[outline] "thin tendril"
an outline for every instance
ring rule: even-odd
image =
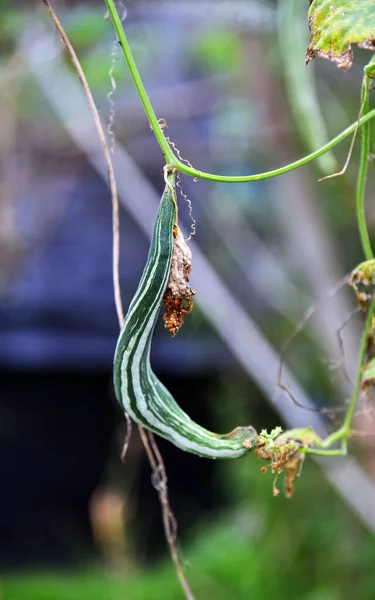
[[[193,215],[192,204],[191,200],[187,196],[184,192],[182,186],[182,178],[179,172],[177,175],[177,181],[176,185],[179,189],[182,197],[188,205],[189,212],[189,216],[191,221],[191,230],[189,236],[186,241],[190,241],[192,237],[196,234],[196,221]],[[189,160],[182,157],[179,150],[174,142],[167,136],[165,138],[168,142],[172,149],[176,154],[179,160],[184,163],[193,168]],[[168,127],[165,117],[161,119],[159,119],[159,124],[162,130]]]
[[[112,46],[111,55],[111,66],[109,72],[109,76],[111,85],[111,89],[107,96],[108,101],[110,106],[109,117],[109,122],[107,128],[108,135],[110,140],[110,152],[114,154],[116,141],[114,131],[115,109],[115,103],[113,97],[116,90],[117,86],[114,74],[117,60],[118,56],[118,41],[119,40],[115,39]]]
[[[64,29],[52,7],[49,0],[43,0],[44,3],[65,47],[71,61],[76,71],[91,110],[100,141],[107,169],[112,201],[113,243],[113,282],[116,310],[120,327],[122,326],[124,319],[124,314],[122,305],[119,275],[120,235],[119,222],[119,207],[118,194],[115,176],[110,153],[103,128],[96,105],[83,70],[73,47]]]
[[[282,379],[286,353],[293,341],[303,329],[312,316],[316,313],[318,309],[325,305],[332,297],[348,283],[349,279],[349,275],[345,275],[342,279],[338,281],[332,289],[328,293],[324,299],[314,304],[309,307],[300,321],[293,329],[291,333],[282,344],[280,351],[280,359],[278,373],[277,386],[288,395],[293,402],[295,404],[299,407],[311,412],[319,412],[323,414],[327,414],[327,410],[330,412],[338,412],[338,409],[311,408],[300,404],[293,395],[286,384],[283,383]]]
[[[352,154],[356,137],[360,126],[360,120],[362,116],[365,106],[366,100],[365,96],[361,105],[360,110],[358,114],[355,130],[354,130],[347,157],[345,163],[343,167],[340,171],[323,177],[317,180],[318,182],[344,175],[346,171],[350,161]]]
[[[345,348],[342,333],[343,330],[353,317],[361,311],[361,307],[359,306],[350,312],[348,316],[346,317],[344,321],[340,326],[336,333],[339,350],[341,356],[341,360],[338,366],[339,367],[342,365],[347,378],[350,384],[355,385],[351,378],[347,369],[345,354]]]
[[[190,240],[196,233],[196,221],[193,215],[192,207],[192,203],[191,201],[184,192],[182,186],[182,179],[179,173],[178,172],[176,179],[177,182],[176,185],[179,189],[181,195],[187,204],[188,206],[189,211],[189,215],[191,222],[191,230],[189,235],[186,241],[190,241]]]
[[[43,0],[51,18],[62,40],[79,78],[94,118],[95,124],[101,144],[107,168],[110,186],[112,203],[113,237],[113,280],[116,309],[120,327],[122,326],[124,319],[119,280],[119,258],[120,240],[119,217],[119,208],[117,187],[110,153],[96,105],[82,68],[72,45],[49,1]],[[170,506],[168,497],[167,478],[165,466],[155,441],[151,433],[148,438],[143,428],[139,426],[140,433],[153,473],[154,481],[159,483],[158,493],[161,505],[163,522],[169,549],[174,566],[181,585],[185,593],[187,600],[194,600],[194,597],[186,581],[180,565],[175,539],[176,531],[176,523]],[[128,429],[123,449],[122,456],[126,454],[131,428],[128,420]],[[149,438],[151,442],[152,450],[150,448]],[[168,175],[167,170],[164,177]]]

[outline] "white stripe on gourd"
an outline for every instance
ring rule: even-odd
[[[245,455],[256,444],[255,431],[251,426],[237,428],[228,434],[222,435],[211,432],[197,424],[181,409],[169,392],[153,373],[150,362],[150,349],[153,332],[167,285],[170,271],[174,239],[173,234],[176,218],[176,205],[172,196],[173,176],[169,176],[169,182],[164,191],[157,215],[146,266],[134,297],[131,303],[118,339],[114,360],[114,382],[117,399],[124,410],[132,419],[146,428],[167,439],[183,450],[209,458],[236,458]]]

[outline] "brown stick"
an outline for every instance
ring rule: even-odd
[[[122,327],[124,319],[119,278],[120,231],[119,224],[119,205],[116,181],[110,153],[97,108],[83,70],[73,47],[49,0],[43,1],[56,28],[77,73],[91,110],[100,141],[107,169],[111,194],[112,204],[113,244],[113,281],[116,310],[120,327]],[[188,600],[195,600],[185,578],[180,563],[177,548],[177,524],[169,503],[168,494],[166,469],[159,450],[152,434],[147,435],[143,428],[139,426],[140,435],[148,457],[152,471],[154,486],[157,490],[161,504],[164,529],[170,553],[178,578]],[[128,420],[128,429],[122,453],[125,457],[131,431]]]
[[[157,490],[162,508],[163,522],[165,534],[175,569],[181,585],[185,593],[187,600],[194,600],[194,597],[186,580],[181,565],[179,555],[177,548],[177,523],[174,515],[170,507],[168,496],[167,477],[164,462],[155,441],[153,433],[146,431],[140,426],[138,426],[139,431],[142,441],[147,453],[150,464],[152,468],[152,481],[155,488]]]

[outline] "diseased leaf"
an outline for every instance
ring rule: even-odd
[[[375,51],[375,5],[374,0],[310,0],[310,6],[308,15],[311,34],[310,43],[306,55],[306,63],[318,56],[336,62],[339,68],[346,70],[351,67],[353,59],[352,44],[356,44],[358,47]]]
[[[367,310],[371,301],[372,301],[375,296],[375,260],[371,258],[371,260],[360,263],[352,272],[349,279],[349,284],[354,290],[357,297],[357,300],[360,306],[363,310]]]

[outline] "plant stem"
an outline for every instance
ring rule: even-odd
[[[310,454],[320,456],[324,456],[328,457],[333,456],[345,456],[346,454],[346,449],[341,448],[335,449],[328,449],[310,448],[306,447],[308,448],[303,448],[299,451],[304,454]]]
[[[327,448],[331,446],[337,441],[341,440],[344,436],[346,432],[345,431],[343,426],[341,426],[338,430],[329,435],[323,442],[323,446]]]
[[[105,0],[107,7],[115,29],[125,58],[132,78],[145,112],[147,116],[153,132],[164,155],[166,163],[172,167],[177,166],[177,161],[166,139],[160,126],[151,104],[139,73],[122,26],[122,24],[115,6],[113,0]]]
[[[369,120],[364,120],[364,118],[369,116],[369,93],[370,85],[375,69],[375,57],[372,57],[369,63],[364,69],[364,75],[361,94],[361,109],[362,117],[360,121],[362,125],[362,132],[361,153],[359,171],[357,186],[356,203],[357,221],[362,245],[366,260],[371,260],[374,258],[371,246],[366,220],[364,207],[365,195],[365,187],[370,149],[370,133]],[[375,298],[373,298],[369,306],[361,342],[358,362],[357,375],[349,406],[343,424],[340,429],[329,436],[323,441],[323,445],[326,449],[322,448],[312,449],[306,447],[303,451],[307,453],[324,456],[343,455],[347,453],[347,443],[358,400],[362,378],[362,373],[367,347],[369,335],[372,327],[373,317],[375,306]],[[341,448],[333,450],[327,448],[333,444],[341,439]]]
[[[375,109],[364,114],[361,118],[343,131],[329,142],[314,152],[286,166],[270,171],[258,174],[239,176],[226,176],[206,173],[188,166],[182,162],[175,156],[166,139],[156,117],[136,65],[113,0],[105,0],[111,18],[125,57],[130,72],[142,104],[156,138],[165,157],[167,165],[181,172],[196,178],[213,181],[227,183],[235,183],[257,181],[267,179],[281,175],[305,165],[326,153],[355,131],[357,127],[365,124],[375,117]]]
[[[375,109],[373,109],[339,134],[329,142],[316,151],[280,168],[258,174],[242,176],[222,176],[203,172],[187,166],[179,161],[176,168],[179,171],[197,178],[219,182],[228,183],[235,183],[257,181],[272,178],[281,175],[305,165],[327,152],[337,145],[355,131],[357,127],[362,125],[368,122],[375,117]]]
[[[344,437],[347,439],[350,433],[350,428],[354,415],[360,390],[362,375],[362,370],[365,358],[369,334],[372,326],[372,322],[375,305],[375,298],[373,298],[368,309],[366,320],[361,342],[356,379],[355,384],[349,406],[342,428],[344,432]]]
[[[361,153],[356,196],[356,207],[358,227],[362,245],[366,260],[370,260],[374,258],[372,250],[366,221],[364,205],[365,203],[365,187],[370,149],[370,126],[368,120],[362,127]],[[369,91],[371,79],[374,69],[374,56],[368,65],[364,69],[364,75],[361,94],[362,115],[365,116],[369,113]]]
[[[373,316],[375,308],[375,297],[371,302],[368,311],[360,347],[356,380],[347,412],[342,426],[320,443],[315,438],[314,441],[323,447],[315,448],[311,448],[307,447],[300,450],[304,453],[325,456],[331,456],[346,455],[347,451],[347,442],[350,435],[351,425],[355,412],[358,400],[362,378],[362,372],[367,346],[368,339],[372,324]],[[341,446],[338,450],[328,448],[341,439]]]

